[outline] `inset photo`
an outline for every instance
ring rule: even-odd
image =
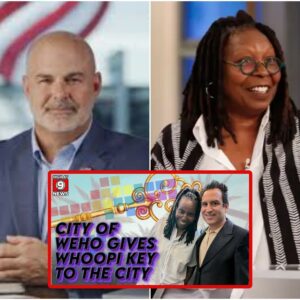
[[[49,233],[49,253],[50,259],[49,286],[55,288],[116,288],[120,287],[141,288],[145,287],[182,288],[200,287],[217,288],[251,288],[252,281],[252,175],[249,171],[235,172],[136,172],[64,171],[50,171],[49,176]]]

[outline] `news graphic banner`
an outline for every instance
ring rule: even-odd
[[[158,220],[169,215],[173,204],[179,191],[186,187],[197,189],[200,193],[204,185],[213,180],[225,183],[231,191],[229,199],[232,204],[229,213],[230,219],[241,226],[249,228],[250,186],[250,177],[249,172],[171,172],[156,172],[148,171],[136,173],[131,173],[119,171],[50,171],[48,178],[49,233],[48,237],[49,255],[49,271],[48,286],[55,288],[82,288],[143,287],[149,284],[159,258],[159,240],[150,234],[151,230]],[[201,219],[198,223],[199,231],[206,226]]]

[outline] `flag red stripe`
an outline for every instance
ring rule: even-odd
[[[0,22],[1,22],[6,18],[16,11],[20,8],[29,3],[27,2],[29,1],[25,1],[23,2],[5,2],[0,8]]]
[[[67,14],[79,4],[79,2],[66,2],[53,12],[42,19],[27,30],[20,36],[12,42],[12,43],[4,53],[1,59],[0,66],[0,73],[2,73],[5,79],[9,81],[12,75],[13,70],[18,56],[21,51],[35,38],[41,33],[46,30],[57,22]]]
[[[101,20],[107,9],[109,5],[109,2],[105,1],[100,5],[95,15],[82,31],[78,34],[82,37],[85,37],[89,35],[89,34],[96,26]]]

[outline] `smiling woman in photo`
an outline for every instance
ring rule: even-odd
[[[160,219],[154,226],[151,231],[149,236],[154,237],[159,241],[159,246],[158,250],[159,254],[159,259],[156,264],[154,272],[151,277],[149,284],[187,284],[193,273],[196,263],[195,249],[194,248],[198,236],[197,233],[197,225],[200,213],[200,206],[201,204],[200,195],[195,189],[185,188],[180,191],[177,195],[169,215]]]

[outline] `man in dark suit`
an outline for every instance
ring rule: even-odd
[[[200,236],[196,244],[197,254],[197,270],[194,284],[219,285],[230,285],[235,284],[244,285],[248,284],[249,264],[249,259],[248,255],[249,245],[248,240],[249,238],[248,231],[234,224],[225,216],[229,206],[228,199],[228,191],[226,185],[213,181],[202,190],[201,196],[201,213],[208,226],[204,233]]]
[[[34,42],[29,51],[27,59],[27,67],[23,82],[24,90],[29,102],[34,119],[34,128],[11,139],[0,143],[0,250],[0,281],[18,281],[31,284],[47,284],[47,220],[46,191],[48,171],[52,169],[77,169],[112,170],[148,169],[148,143],[136,138],[104,129],[97,121],[92,119],[92,110],[96,99],[101,89],[101,74],[95,70],[95,62],[93,53],[89,45],[82,39],[77,36],[67,32],[55,32],[43,36]]]

